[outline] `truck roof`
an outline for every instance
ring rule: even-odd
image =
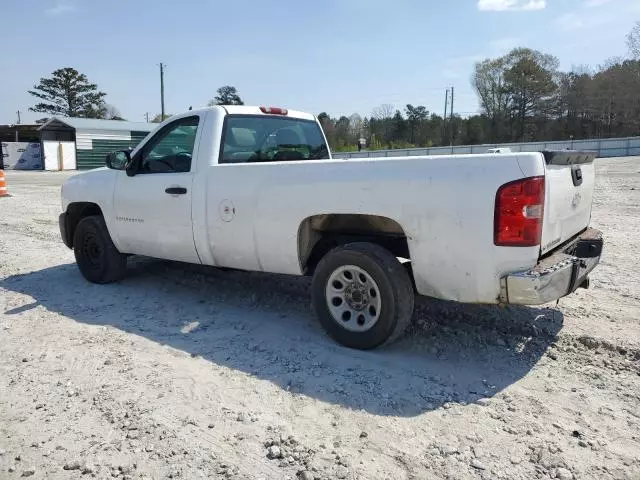
[[[230,114],[260,115],[266,115],[261,111],[259,106],[233,105],[226,105],[222,107]],[[299,111],[287,109],[287,117],[292,118],[296,118],[310,120],[315,120],[314,115],[307,113]],[[271,107],[277,107],[279,106],[266,105],[264,106]],[[285,106],[280,108],[286,108]]]
[[[220,106],[216,105],[216,106],[194,109],[193,111],[202,111],[218,109],[224,109],[228,114],[237,115],[269,115],[262,112],[259,106],[235,105],[228,105]],[[309,113],[287,109],[287,114],[285,118],[294,118],[315,121],[315,116]],[[277,106],[264,105],[268,107],[275,107]],[[286,108],[285,106],[280,108]]]

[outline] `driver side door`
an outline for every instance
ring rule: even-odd
[[[204,121],[197,114],[177,119],[163,127],[135,153],[132,164],[133,176],[124,171],[119,172],[114,192],[114,207],[116,232],[120,249],[125,252],[153,257],[192,263],[200,263],[194,243],[191,216],[192,189],[196,155],[200,139],[198,125]]]

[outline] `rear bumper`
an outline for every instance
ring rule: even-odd
[[[510,304],[531,305],[538,305],[554,301],[573,292],[581,286],[588,286],[588,275],[596,267],[600,260],[603,244],[602,233],[594,229],[588,229],[573,241],[550,256],[542,260],[531,270],[508,275],[501,280],[501,302]]]

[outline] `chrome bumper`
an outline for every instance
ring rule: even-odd
[[[504,303],[526,305],[538,305],[554,301],[573,292],[581,286],[588,287],[588,274],[596,267],[600,260],[603,244],[602,233],[594,229],[588,229],[567,245],[541,261],[532,270],[511,274],[503,278],[501,282],[501,296],[500,301]]]

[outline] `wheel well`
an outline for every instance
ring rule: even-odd
[[[374,215],[352,214],[322,214],[306,218],[299,227],[298,242],[299,261],[303,272],[307,274],[312,274],[322,257],[332,249],[338,246],[354,242],[369,242],[380,246],[388,250],[397,257],[409,259],[410,257],[406,234],[400,225],[395,221],[386,217]]]
[[[76,203],[71,203],[67,209],[67,234],[69,237],[69,245],[73,248],[73,241],[75,230],[81,219],[89,216],[98,215],[102,216],[103,214],[100,208],[97,204],[88,202],[78,202]]]

